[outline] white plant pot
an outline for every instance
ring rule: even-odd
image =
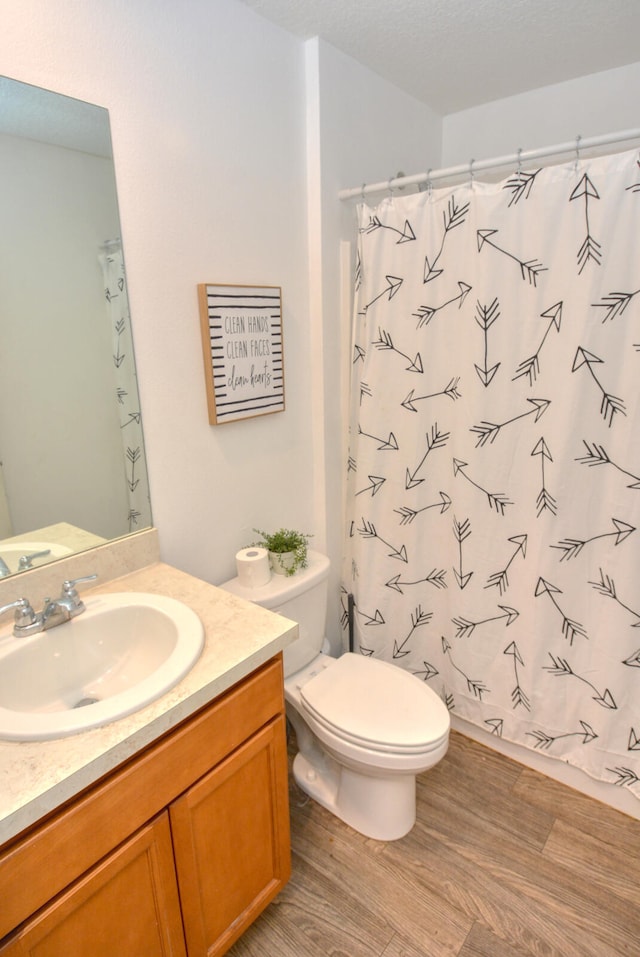
[[[272,570],[275,574],[286,575],[290,573],[289,571],[293,566],[295,559],[295,552],[276,553],[270,551],[269,554],[270,562]]]

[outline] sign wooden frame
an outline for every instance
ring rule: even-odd
[[[246,286],[205,283],[198,285],[198,294],[209,420],[210,424],[216,425],[285,410],[284,379],[284,365],[281,286]]]

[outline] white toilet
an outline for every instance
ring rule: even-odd
[[[327,601],[328,557],[310,550],[308,566],[291,577],[274,574],[268,584],[252,590],[241,585],[237,577],[219,586],[299,623],[300,638],[284,651],[286,713],[295,729],[299,751],[292,766],[297,784],[309,795],[360,833],[379,840],[396,840],[409,832],[416,821],[416,775],[432,767],[447,753],[451,718],[440,697],[418,678],[394,665],[358,654],[347,653],[336,659],[322,653]]]

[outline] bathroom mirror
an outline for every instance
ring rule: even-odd
[[[151,526],[151,513],[122,248],[108,110],[0,76],[0,399],[0,577]]]

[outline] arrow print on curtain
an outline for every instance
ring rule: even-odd
[[[540,456],[541,480],[541,489],[536,501],[537,513],[538,519],[545,509],[555,516],[557,512],[557,504],[556,500],[548,491],[545,486],[545,460],[552,462],[553,459],[545,441],[542,436],[531,453],[531,457]]]
[[[359,425],[358,430],[360,435],[370,438],[379,443],[378,447],[378,451],[397,451],[399,447],[398,446],[397,440],[393,432],[390,432],[387,440],[365,432]]]
[[[485,244],[490,246],[503,255],[516,262],[520,269],[521,276],[524,281],[528,280],[531,285],[536,286],[538,274],[548,270],[537,260],[523,261],[517,256],[498,246],[491,238],[498,233],[498,229],[481,229],[477,231],[477,244],[478,252],[481,252]]]
[[[640,649],[633,654],[622,662],[625,666],[640,668]]]
[[[482,695],[489,691],[482,681],[469,678],[465,673],[455,662],[451,654],[451,646],[446,638],[442,637],[442,644],[443,654],[449,657],[450,662],[453,669],[463,676],[466,682],[468,690],[477,698],[482,700]]]
[[[582,744],[587,744],[598,738],[598,734],[593,729],[590,725],[583,721],[579,721],[583,731],[568,732],[563,734],[551,735],[539,730],[532,732],[525,732],[536,740],[535,748],[540,749],[548,749],[553,743],[564,738],[576,737],[582,737]]]
[[[472,578],[474,572],[463,573],[463,551],[462,547],[463,543],[472,533],[470,523],[468,518],[461,522],[458,522],[454,515],[453,526],[454,536],[458,544],[458,554],[459,558],[458,565],[458,569],[453,569],[459,587],[462,591]]]
[[[413,672],[417,677],[422,678],[425,682],[438,675],[439,673],[438,669],[428,662],[423,660],[424,669],[419,671]]]
[[[403,657],[410,653],[410,649],[405,648],[406,644],[411,638],[416,629],[429,622],[433,616],[433,612],[423,612],[419,605],[414,614],[411,615],[411,628],[407,636],[400,644],[394,639],[393,658],[395,659]]]
[[[584,210],[586,230],[586,236],[578,252],[577,257],[579,268],[580,275],[588,261],[594,261],[597,265],[601,264],[602,255],[601,246],[592,236],[590,232],[589,213],[589,199],[599,200],[600,196],[586,172],[570,195],[569,202],[584,198]]]
[[[386,296],[388,297],[388,301],[390,301],[398,291],[404,281],[402,278],[389,275],[385,277],[387,283],[387,287],[362,308],[365,314],[373,304]]]
[[[622,767],[616,768],[608,768],[606,769],[616,776],[617,780],[613,782],[616,786],[623,787],[631,787],[639,783],[640,779],[636,773],[631,769]]]
[[[515,642],[511,642],[503,652],[504,655],[512,657],[516,684],[511,694],[514,711],[518,706],[523,706],[527,711],[531,710],[528,697],[520,685],[518,670],[518,663],[524,668],[524,662],[517,646]]]
[[[537,378],[540,366],[539,363],[539,357],[548,335],[552,327],[556,328],[557,332],[560,332],[563,302],[560,301],[541,314],[541,317],[550,319],[537,351],[534,355],[524,360],[519,364],[515,374],[511,380],[514,381],[525,376],[528,378],[530,387]]]
[[[392,550],[388,556],[399,560],[405,563],[408,561],[405,544],[399,547],[401,548],[396,548],[379,536],[373,523],[362,520],[362,527],[357,530],[364,539],[377,539]]]
[[[387,479],[384,477],[369,475],[368,477],[370,484],[364,488],[354,493],[356,497],[367,492],[371,492],[371,497],[375,496]]]
[[[454,402],[462,396],[458,389],[459,377],[452,378],[444,389],[434,393],[422,396],[415,396],[413,389],[401,404],[401,406],[413,412],[418,412],[415,403],[439,397],[440,396],[446,396]]]
[[[640,288],[632,293],[622,292],[612,292],[602,298],[600,302],[591,304],[597,308],[605,308],[605,313],[602,322],[610,321],[623,314],[631,301],[634,297],[640,294]]]
[[[549,546],[563,552],[560,558],[560,561],[568,560],[577,557],[585,545],[596,540],[605,538],[614,537],[615,539],[614,545],[617,546],[636,530],[634,527],[620,520],[612,518],[612,522],[615,528],[614,532],[600,534],[584,540],[572,539],[566,539],[555,545]]]
[[[468,637],[472,634],[476,627],[495,621],[505,620],[505,628],[510,625],[519,617],[519,612],[516,610],[507,606],[497,605],[503,614],[474,622],[463,618],[453,618],[452,621],[456,628],[456,637]]]
[[[602,693],[588,680],[574,671],[566,659],[555,657],[549,653],[552,664],[542,668],[544,670],[557,677],[564,677],[569,676],[574,677],[588,686],[595,692],[593,699],[597,703],[603,707],[610,710],[617,710],[617,706],[610,691],[606,689]]]
[[[615,413],[621,413],[626,416],[625,404],[622,399],[611,394],[607,393],[593,371],[592,364],[603,364],[604,360],[587,351],[582,347],[578,347],[573,363],[572,372],[574,373],[583,366],[586,365],[595,383],[602,394],[602,399],[600,409],[601,414],[610,427],[611,427]]]
[[[586,449],[586,455],[577,458],[574,460],[591,467],[606,464],[612,465],[616,469],[623,474],[635,480],[632,484],[628,485],[627,488],[636,490],[640,490],[640,477],[616,464],[608,455],[603,446],[594,443],[590,444],[583,440],[583,444]]]
[[[401,580],[401,575],[395,576],[385,583],[387,588],[388,587],[404,595],[402,588],[416,585],[429,584],[439,589],[446,589],[447,585],[445,579],[446,571],[442,569],[433,569],[428,575],[423,578],[413,581],[407,581]]]
[[[419,351],[412,360],[409,355],[402,352],[394,346],[391,335],[387,332],[379,328],[378,333],[378,339],[371,343],[380,351],[393,351],[408,361],[409,365],[406,367],[406,371],[423,374],[423,366],[421,357]]]
[[[468,463],[455,458],[453,460],[454,476],[460,474],[472,485],[484,494],[487,498],[490,507],[495,509],[499,514],[504,515],[504,511],[507,506],[513,504],[504,494],[490,492],[477,483],[462,470],[468,466]]]
[[[515,536],[508,538],[509,542],[517,546],[503,570],[491,574],[484,588],[498,587],[501,597],[509,586],[508,575],[508,570],[518,554],[522,554],[523,560],[526,556],[527,534]]]
[[[512,191],[512,196],[508,204],[510,208],[513,204],[517,204],[522,198],[528,199],[530,195],[536,176],[541,172],[540,168],[534,171],[526,171],[519,170],[506,181],[503,187],[503,189]]]
[[[413,241],[416,239],[414,232],[408,220],[405,220],[404,228],[400,230],[396,228],[382,223],[378,216],[376,215],[370,217],[368,226],[359,231],[368,234],[379,229],[385,229],[398,234],[399,238],[397,239],[396,244],[401,244]]]
[[[536,585],[535,592],[535,598],[543,594],[547,594],[554,606],[561,616],[562,620],[562,634],[573,646],[573,641],[576,635],[583,637],[588,639],[587,633],[581,624],[567,617],[562,610],[553,595],[562,594],[560,589],[540,577]]]
[[[499,362],[489,368],[488,361],[488,333],[490,328],[500,315],[498,299],[494,298],[493,302],[487,306],[477,301],[475,321],[480,327],[483,333],[484,351],[484,364],[481,366],[474,364],[475,369],[478,376],[485,388],[490,384],[501,363]]]
[[[416,328],[419,329],[429,323],[436,313],[442,310],[453,303],[458,302],[458,308],[460,308],[472,287],[466,283],[458,281],[459,294],[438,306],[429,306],[427,305],[418,307],[418,311],[412,314],[418,321]]]
[[[638,619],[630,626],[635,628],[640,627],[640,612],[636,612],[618,598],[614,581],[609,576],[604,574],[600,568],[600,582],[589,581],[590,584],[601,594],[612,599],[621,607]]]
[[[501,430],[507,426],[521,419],[534,415],[534,420],[536,423],[544,413],[550,404],[550,400],[533,398],[525,400],[534,406],[530,410],[498,424],[489,422],[484,420],[478,425],[471,427],[469,431],[475,433],[478,437],[476,443],[476,448],[484,446],[487,442],[493,443]]]
[[[398,509],[394,509],[394,513],[401,515],[400,524],[405,525],[411,524],[418,514],[433,508],[439,508],[442,515],[447,511],[451,504],[451,499],[444,491],[439,491],[440,501],[432,503],[426,506],[416,509],[404,506]]]
[[[503,733],[503,729],[504,723],[502,719],[496,718],[485,719],[484,724],[491,728],[490,733],[494,735],[501,738]]]
[[[416,478],[418,472],[424,464],[429,454],[436,449],[443,448],[446,444],[450,436],[450,432],[439,432],[437,423],[434,423],[431,428],[430,433],[426,433],[426,438],[427,448],[425,453],[419,463],[412,472],[407,467],[406,472],[405,486],[406,490],[413,488],[421,484],[425,480],[421,478]]]
[[[457,207],[456,204],[455,196],[451,196],[448,203],[447,212],[443,214],[444,226],[443,236],[439,251],[431,263],[426,255],[425,260],[423,283],[427,283],[438,277],[442,274],[443,269],[435,268],[443,252],[446,238],[450,231],[463,224],[469,208],[469,203],[465,203],[463,207]]]

